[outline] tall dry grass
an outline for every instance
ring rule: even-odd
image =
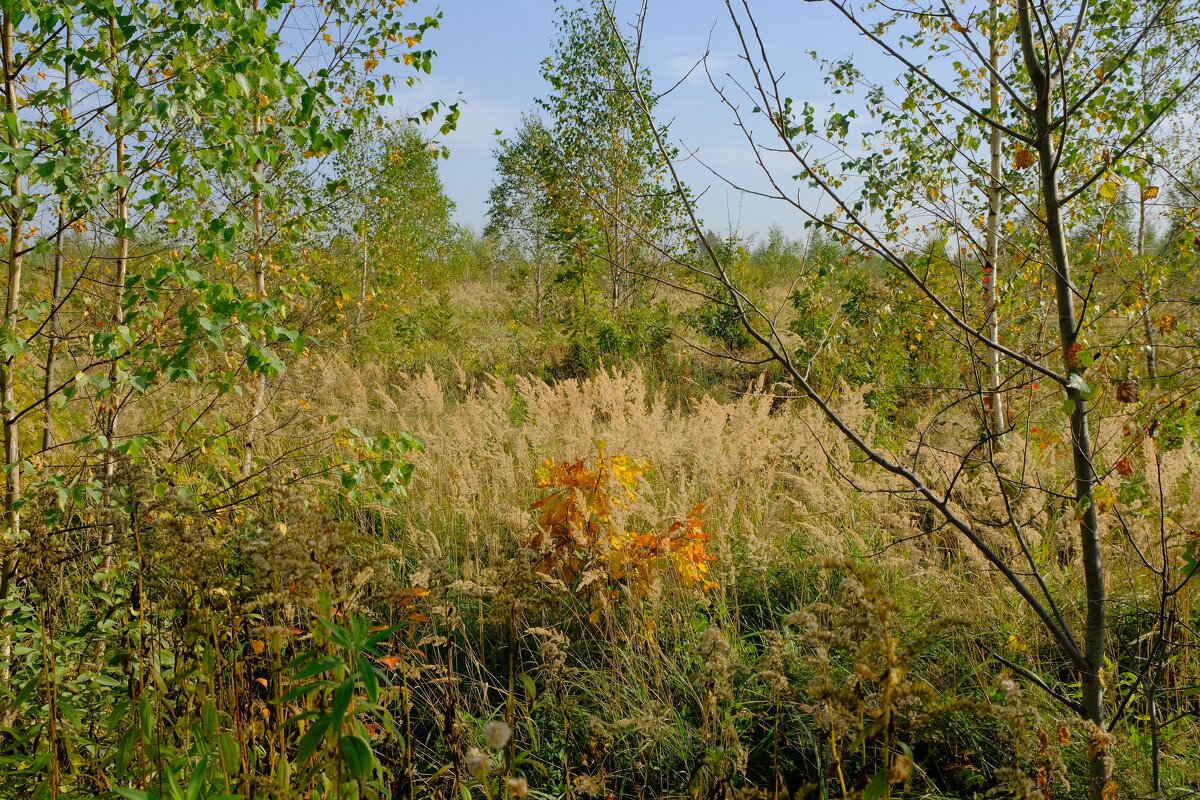
[[[801,762],[819,749],[812,715],[801,665],[776,700],[761,692],[766,646],[791,612],[844,602],[844,570],[819,565],[865,561],[881,572],[904,617],[894,626],[897,638],[916,636],[928,648],[911,668],[951,706],[988,695],[1005,659],[1062,686],[1070,676],[1034,615],[982,560],[850,448],[837,430],[808,403],[779,399],[775,388],[756,381],[728,401],[705,397],[674,405],[637,370],[551,384],[531,377],[471,379],[466,372],[403,374],[326,357],[297,368],[278,389],[275,415],[281,420],[309,405],[365,431],[412,431],[426,442],[407,498],[388,509],[349,504],[339,512],[357,515],[359,528],[388,542],[375,576],[430,589],[432,627],[412,634],[430,661],[413,694],[433,720],[446,708],[467,730],[471,719],[525,714],[547,736],[558,725],[581,753],[598,741],[594,758],[626,770],[616,785],[644,786],[661,772],[661,790],[679,788],[682,772],[710,748],[725,749],[742,770],[757,758],[753,731],[736,734],[721,709],[758,719],[776,703],[788,709],[792,756]],[[588,602],[534,574],[522,548],[536,533],[534,470],[545,461],[591,459],[602,441],[605,452],[645,459],[652,466],[633,514],[651,522],[682,517],[703,502],[716,590],[706,595],[660,592],[651,599],[659,637],[642,636],[631,608],[598,626],[590,623]],[[1109,519],[1109,561],[1114,603],[1115,654],[1128,660],[1114,669],[1133,669],[1148,646],[1141,627],[1154,611],[1155,588],[1137,552],[1157,567],[1178,552],[1154,548],[1163,517],[1150,497],[1142,514]],[[1053,536],[1070,534],[1071,514],[1053,494],[1024,490],[1013,503],[1069,624],[1080,626],[1079,560],[1053,551]],[[1159,455],[1145,439],[1128,444],[1139,470],[1162,470],[1165,508],[1180,509],[1168,525],[1185,524],[1193,511],[1178,501],[1190,491],[1192,466],[1182,453]],[[1044,487],[1065,486],[1061,455],[1053,443],[1045,449],[1011,447],[997,457],[997,468],[1010,475],[1028,469]],[[955,501],[978,520],[1002,519],[1003,505],[987,469],[973,468],[962,474]],[[969,420],[942,429],[927,462],[953,473],[951,453],[971,436]],[[524,712],[506,711],[514,671],[532,674],[543,697]],[[957,720],[945,758],[971,752],[988,727]],[[873,417],[860,398],[846,392],[836,401],[839,412],[859,430],[872,431]],[[1102,426],[1107,440],[1119,439],[1125,422],[1115,415]],[[1176,613],[1185,620],[1194,613],[1194,593],[1178,598]],[[949,611],[968,624],[935,629],[929,623]],[[1174,676],[1196,673],[1186,653],[1170,667]],[[1018,564],[1015,548],[998,527],[992,534]],[[315,417],[306,435],[337,435]],[[725,673],[705,679],[703,671],[719,660]],[[280,454],[290,446],[282,437],[269,443]],[[427,743],[431,764],[443,753]],[[1085,739],[1071,739],[1078,757]],[[704,709],[698,724],[688,709]],[[854,639],[847,651],[870,644]],[[578,725],[595,725],[585,737]]]
[[[532,472],[543,462],[590,458],[601,442],[606,450],[650,461],[648,488],[658,511],[681,518],[696,503],[704,503],[714,549],[728,559],[734,537],[743,538],[747,551],[764,559],[785,542],[803,542],[814,554],[845,555],[879,545],[879,533],[908,524],[904,503],[882,497],[867,503],[830,465],[861,474],[848,447],[832,426],[811,409],[780,407],[773,393],[759,381],[730,403],[704,398],[677,409],[651,391],[640,369],[550,384],[535,378],[489,379],[468,386],[463,375],[449,385],[429,371],[386,380],[381,370],[353,370],[330,360],[313,370],[314,392],[321,397],[335,396],[364,425],[384,425],[412,431],[424,439],[428,450],[418,458],[407,523],[416,535],[461,531],[462,541],[438,545],[459,547],[463,558],[473,558],[533,533]],[[855,424],[866,423],[866,410],[861,405],[844,409]],[[857,481],[876,488],[879,478],[857,474]]]
[[[636,369],[550,384],[532,377],[470,379],[464,371],[445,379],[428,369],[418,374],[390,374],[381,366],[352,367],[334,358],[314,363],[299,379],[306,396],[321,398],[364,429],[412,430],[427,442],[399,524],[405,540],[458,564],[479,567],[505,556],[535,532],[533,472],[540,463],[590,457],[600,441],[610,454],[622,453],[651,462],[646,499],[662,517],[682,517],[695,503],[703,503],[721,585],[728,589],[775,566],[808,556],[869,556],[879,567],[903,576],[916,595],[936,594],[938,601],[992,616],[1000,603],[1025,639],[1040,640],[1038,625],[977,553],[942,526],[902,486],[866,463],[819,410],[801,401],[780,402],[787,389],[752,382],[735,398],[724,402],[705,396],[676,408]],[[1123,436],[1136,422],[1125,413],[1105,416],[1098,430],[1107,482],[1118,490],[1112,464],[1125,455],[1147,482],[1146,499],[1134,503],[1133,513],[1106,515],[1113,590],[1135,596],[1147,591],[1145,564],[1136,563],[1139,550],[1156,567],[1177,558],[1183,535],[1200,526],[1197,506],[1190,502],[1195,475],[1189,447],[1157,455],[1152,438]],[[1053,588],[1072,597],[1080,565],[1067,545],[1073,536],[1071,511],[1054,492],[1069,493],[1070,475],[1063,453],[1065,430],[1046,447],[1016,439],[994,458],[999,473],[1043,488],[1013,494],[1012,507]],[[940,429],[940,442],[930,435],[921,454],[928,472],[956,476],[955,502],[978,522],[1000,552],[1020,557],[1010,534],[991,522],[1005,520],[1007,511],[993,471],[980,463],[960,474],[956,455],[976,434],[968,419]],[[846,422],[870,435],[874,419],[860,396],[847,392],[834,400]],[[1031,420],[1045,410],[1033,406]],[[1164,530],[1171,544],[1162,548]]]

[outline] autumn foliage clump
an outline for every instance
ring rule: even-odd
[[[535,485],[546,493],[531,506],[538,514],[538,528],[529,545],[543,556],[538,568],[545,573],[556,573],[568,583],[594,594],[621,582],[638,598],[649,596],[654,581],[664,573],[672,573],[686,586],[708,590],[716,586],[709,578],[709,563],[715,559],[705,548],[708,537],[703,528],[703,504],[694,505],[685,519],[672,521],[659,530],[626,528],[627,511],[637,500],[641,481],[649,470],[648,462],[623,455],[607,456],[602,443],[591,467],[582,459],[558,463],[548,460],[535,470]]]

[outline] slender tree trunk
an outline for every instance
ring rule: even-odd
[[[113,264],[113,332],[125,323],[125,278],[130,257],[130,236],[127,231],[130,220],[130,189],[119,184],[116,188],[116,211],[113,219],[116,224],[116,258]],[[112,503],[116,488],[113,484],[116,473],[116,426],[121,407],[120,393],[116,388],[118,373],[118,360],[114,359],[108,367],[108,383],[112,396],[102,399],[100,407],[100,430],[106,439],[103,462],[104,484],[104,510]],[[122,126],[121,81],[119,54],[120,50],[116,41],[116,17],[108,17],[110,77],[112,77],[114,107],[116,111],[116,125]],[[113,570],[114,525],[103,525],[100,530],[100,545],[101,559],[98,571],[103,577],[100,586],[103,591],[108,589],[108,573]],[[126,174],[124,126],[115,129],[116,176],[123,179]],[[96,645],[96,667],[102,668],[108,640],[101,638]]]
[[[1147,199],[1145,191],[1141,189],[1138,200],[1138,224],[1136,242],[1136,252],[1138,264],[1140,316],[1143,328],[1147,379],[1150,386],[1154,386],[1157,381],[1157,361],[1156,347],[1151,317],[1149,275],[1147,266],[1145,246],[1146,232],[1146,213]]]
[[[1153,796],[1161,796],[1162,792],[1161,765],[1161,748],[1160,723],[1158,715],[1157,700],[1159,669],[1156,665],[1152,670],[1150,677],[1146,681],[1145,689],[1151,742],[1151,792]]]
[[[1149,273],[1145,252],[1147,191],[1139,186],[1138,203],[1138,223],[1136,241],[1136,251],[1138,266],[1140,315],[1143,328],[1146,365],[1146,375],[1148,386],[1153,387],[1157,381],[1157,357],[1155,340],[1151,319]],[[1149,80],[1147,73],[1147,61],[1144,57],[1139,62],[1142,94],[1142,103],[1148,102],[1147,91]],[[1148,163],[1143,147],[1141,154],[1143,163]],[[1153,176],[1153,169],[1148,176],[1148,185]]]
[[[534,288],[535,294],[535,321],[539,328],[543,320],[543,273],[544,269],[540,254],[536,258],[534,268],[535,284]]]
[[[0,599],[7,599],[16,567],[17,555],[14,549],[21,530],[19,503],[22,473],[19,422],[15,399],[16,354],[7,354],[0,369],[0,397],[3,403],[5,486],[4,506],[6,530],[3,551],[3,562],[0,566]],[[17,311],[21,298],[21,289],[26,211],[24,204],[22,174],[14,170],[8,190],[10,198],[6,204],[9,224],[7,234],[8,243],[7,286],[4,323],[9,336],[18,337]],[[10,12],[6,6],[1,23],[2,65],[4,76],[4,112],[15,114],[18,108],[17,85],[18,79],[15,55],[14,28]],[[0,616],[0,627],[5,629],[0,636],[0,682],[7,683],[9,679],[12,641],[7,632],[6,620]],[[6,142],[14,152],[20,145],[16,131],[10,125]]]
[[[127,187],[118,185],[115,221],[119,228],[113,274],[113,304],[112,322],[114,330],[124,324],[124,290],[128,273],[129,247],[128,225],[129,217],[129,192]],[[106,477],[111,477],[114,466],[113,451],[120,408],[119,393],[114,393],[111,403],[105,410],[103,431],[108,440],[108,454],[105,461]],[[120,132],[116,139],[116,176],[123,177],[127,174],[126,153],[126,136]],[[108,380],[115,387],[118,375],[118,364],[115,358],[109,366]]]
[[[611,313],[615,318],[619,306],[620,298],[620,269],[619,264],[620,254],[619,233],[616,229],[616,224],[612,223],[605,226],[606,248],[606,255],[608,259],[608,267],[610,275],[609,300]]]
[[[264,242],[263,203],[261,180],[265,166],[262,159],[257,159],[253,167],[255,185],[252,201],[252,223],[253,229],[251,251],[255,272],[255,291],[260,299],[265,300],[267,296],[265,255],[262,251]],[[261,417],[264,412],[267,386],[267,378],[264,371],[255,377],[251,414],[248,422],[242,469],[242,479],[248,479],[253,472],[253,461]],[[252,117],[252,137],[256,142],[262,131],[262,118],[256,107]],[[265,328],[258,335],[258,345],[263,351],[267,347]],[[259,0],[255,0],[253,7],[256,12],[259,8]],[[251,102],[257,102],[254,97]]]
[[[50,401],[55,382],[57,349],[59,341],[58,309],[61,299],[65,252],[64,247],[67,218],[66,201],[60,197],[55,240],[48,341],[43,389],[43,427],[41,439],[42,454],[47,454],[54,442],[54,418],[53,405]],[[49,770],[49,787],[51,800],[57,800],[60,795],[61,756],[59,745],[56,668],[53,648],[46,643],[52,639],[49,616],[51,612],[47,610],[42,619],[42,653],[44,665],[43,678],[46,684],[47,718],[47,742],[50,755]],[[72,108],[72,73],[69,63],[64,65],[63,70],[68,113]],[[64,49],[70,52],[72,39],[69,21],[64,33]]]
[[[1000,351],[995,347],[999,342],[999,327],[998,312],[999,294],[998,285],[999,233],[1003,180],[1001,164],[1001,130],[993,126],[990,135],[990,183],[988,191],[988,210],[986,240],[986,253],[983,274],[987,339],[993,346],[988,349],[988,383],[991,423],[997,445],[1002,445],[1006,419],[1001,391]],[[992,70],[989,87],[991,115],[997,119],[1001,100],[999,76],[1000,46],[998,11],[998,0],[989,0],[990,63]]]
[[[114,220],[118,229],[113,276],[113,309],[111,321],[114,332],[124,323],[124,287],[127,275],[129,251],[128,222],[129,189],[119,181],[116,192],[116,206]],[[101,402],[100,416],[101,430],[106,440],[103,461],[106,507],[111,502],[116,488],[113,484],[116,467],[115,439],[121,403],[120,394],[116,389],[118,374],[118,361],[115,357],[109,366],[108,375],[111,397]],[[120,95],[122,78],[120,72],[117,22],[115,17],[109,17],[110,61],[112,88],[118,126],[123,125]],[[114,539],[112,526],[103,526],[100,538],[102,560],[99,568],[100,574],[107,574],[112,568]],[[115,173],[119,179],[127,176],[125,129],[118,127],[115,131]],[[97,663],[102,662],[105,648],[101,639],[97,652]],[[107,587],[107,578],[101,585]]]
[[[112,281],[113,299],[112,323],[114,330],[124,324],[124,293],[128,270],[129,250],[129,188],[120,179],[127,177],[127,142],[124,128],[118,128],[115,132],[115,173],[118,179],[114,220],[118,231]],[[120,99],[122,78],[120,74],[117,22],[115,17],[109,17],[109,26],[111,49],[111,74],[117,119],[122,118],[123,104]],[[104,414],[103,432],[108,439],[108,450],[110,455],[106,456],[105,467],[106,477],[111,477],[114,461],[111,455],[115,446],[114,439],[119,416],[120,404],[115,393],[113,401],[107,408]],[[108,380],[115,386],[118,373],[118,364],[115,358],[109,367]]]
[[[60,199],[55,240],[54,259],[51,298],[51,317],[48,323],[49,334],[43,390],[43,428],[41,440],[42,452],[48,452],[53,445],[54,410],[50,398],[54,388],[56,372],[57,350],[60,338],[59,333],[58,309],[61,299],[65,254],[64,248],[67,223],[67,213],[65,202]],[[64,68],[64,85],[67,98],[67,109],[72,111],[72,98],[73,76],[68,63]],[[65,33],[65,50],[70,51],[72,38],[69,23]]]
[[[1084,369],[1077,357],[1079,326],[1074,305],[1075,288],[1071,275],[1066,232],[1063,225],[1052,114],[1055,106],[1056,76],[1052,67],[1038,58],[1032,26],[1030,0],[1018,0],[1019,30],[1024,60],[1036,93],[1034,110],[1036,127],[1035,142],[1038,155],[1046,228],[1054,274],[1059,335],[1068,383],[1066,391],[1069,402],[1073,451],[1074,497],[1079,513],[1079,529],[1086,601],[1083,663],[1080,668],[1081,703],[1085,718],[1094,724],[1100,737],[1105,736],[1104,688],[1102,675],[1106,650],[1106,593],[1100,541],[1100,525],[1094,499],[1095,474],[1089,428],[1089,411]],[[1105,786],[1111,778],[1108,742],[1102,740],[1091,748],[1089,797],[1100,800]]]
[[[367,300],[369,272],[368,257],[368,242],[365,227],[360,232],[360,288],[358,306],[356,314],[356,334],[363,321],[365,305]]]

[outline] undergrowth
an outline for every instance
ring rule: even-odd
[[[154,468],[123,460],[107,490],[120,498],[104,525],[117,558],[79,557],[96,535],[64,536],[31,522],[30,596],[9,606],[16,646],[0,747],[4,796],[166,798],[271,797],[753,797],[1081,796],[1088,748],[1112,750],[1123,793],[1145,789],[1149,720],[1141,704],[1112,735],[1090,730],[1046,694],[1061,690],[1051,644],[984,566],[923,527],[907,496],[868,474],[811,409],[779,405],[761,382],[729,403],[700,398],[681,410],[652,391],[638,372],[549,384],[534,379],[494,380],[446,388],[429,373],[393,379],[326,361],[303,377],[296,398],[318,394],[343,409],[354,430],[410,429],[418,436],[399,458],[415,466],[330,473],[339,488],[350,474],[358,495],[274,488],[253,508],[214,514],[197,507]],[[1155,722],[1167,785],[1194,781],[1194,716],[1183,703]],[[1184,681],[1196,673],[1190,650],[1180,649],[1157,680]],[[404,495],[386,504],[366,487],[381,478],[409,484]],[[843,412],[869,426],[871,411],[846,399]],[[1139,585],[1118,580],[1115,586],[1135,608]],[[1146,624],[1131,613],[1120,619],[1134,638]],[[1073,566],[1065,562],[1050,578],[1070,586]],[[54,499],[27,517],[54,520]]]

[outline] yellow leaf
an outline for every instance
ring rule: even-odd
[[[1116,200],[1119,191],[1122,185],[1121,180],[1114,178],[1110,178],[1102,183],[1099,187],[1098,192],[1099,196],[1103,199],[1111,202]]]
[[[1149,186],[1142,192],[1142,200],[1147,201],[1152,200],[1157,198],[1159,194],[1159,186]]]
[[[252,639],[250,643],[251,648],[255,655],[261,655],[265,649],[265,645],[263,641],[258,639]]]
[[[1036,160],[1034,153],[1030,150],[1021,146],[1014,154],[1014,165],[1016,169],[1023,170],[1033,166]]]

